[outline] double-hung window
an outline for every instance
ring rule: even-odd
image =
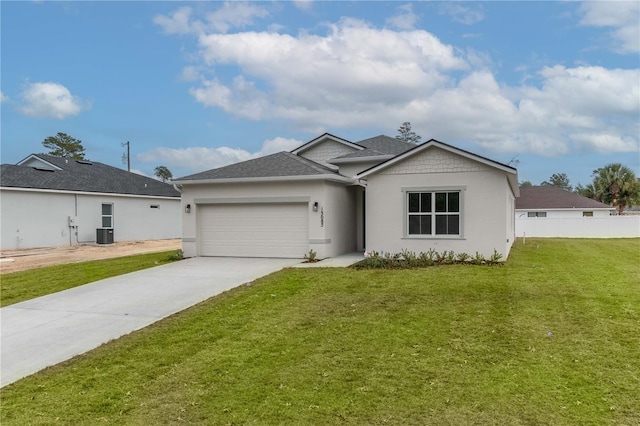
[[[102,224],[102,228],[113,228],[113,204],[109,203],[103,203],[102,206],[102,214],[101,218]]]
[[[410,236],[462,236],[461,223],[461,190],[406,190],[406,213],[407,215],[405,235]]]

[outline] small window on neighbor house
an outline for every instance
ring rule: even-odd
[[[593,211],[583,211],[583,217],[593,217]]]
[[[160,205],[158,204],[152,204],[151,203],[150,208],[155,209],[159,209],[160,207]]]
[[[547,213],[545,212],[528,212],[528,217],[546,217],[547,215]]]
[[[102,205],[102,228],[112,228],[113,226],[113,204],[109,203],[105,203],[103,204]]]

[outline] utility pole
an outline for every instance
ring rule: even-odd
[[[126,159],[127,169],[130,173],[130,142],[128,141],[126,142],[121,144],[121,146],[125,147],[126,145],[126,153],[123,154],[122,158],[123,164],[125,163],[125,159]]]

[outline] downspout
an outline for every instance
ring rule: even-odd
[[[77,218],[78,205],[77,194],[74,194],[74,219]],[[77,224],[74,222],[72,227],[70,223],[70,228],[72,228],[75,235],[76,242],[78,242],[78,237]],[[72,237],[70,232],[70,246],[73,246]]]

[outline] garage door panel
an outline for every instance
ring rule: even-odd
[[[288,257],[301,258],[308,250],[308,205],[303,203],[264,204],[234,204],[206,205],[198,208],[200,250],[202,256],[237,256],[260,257]]]

